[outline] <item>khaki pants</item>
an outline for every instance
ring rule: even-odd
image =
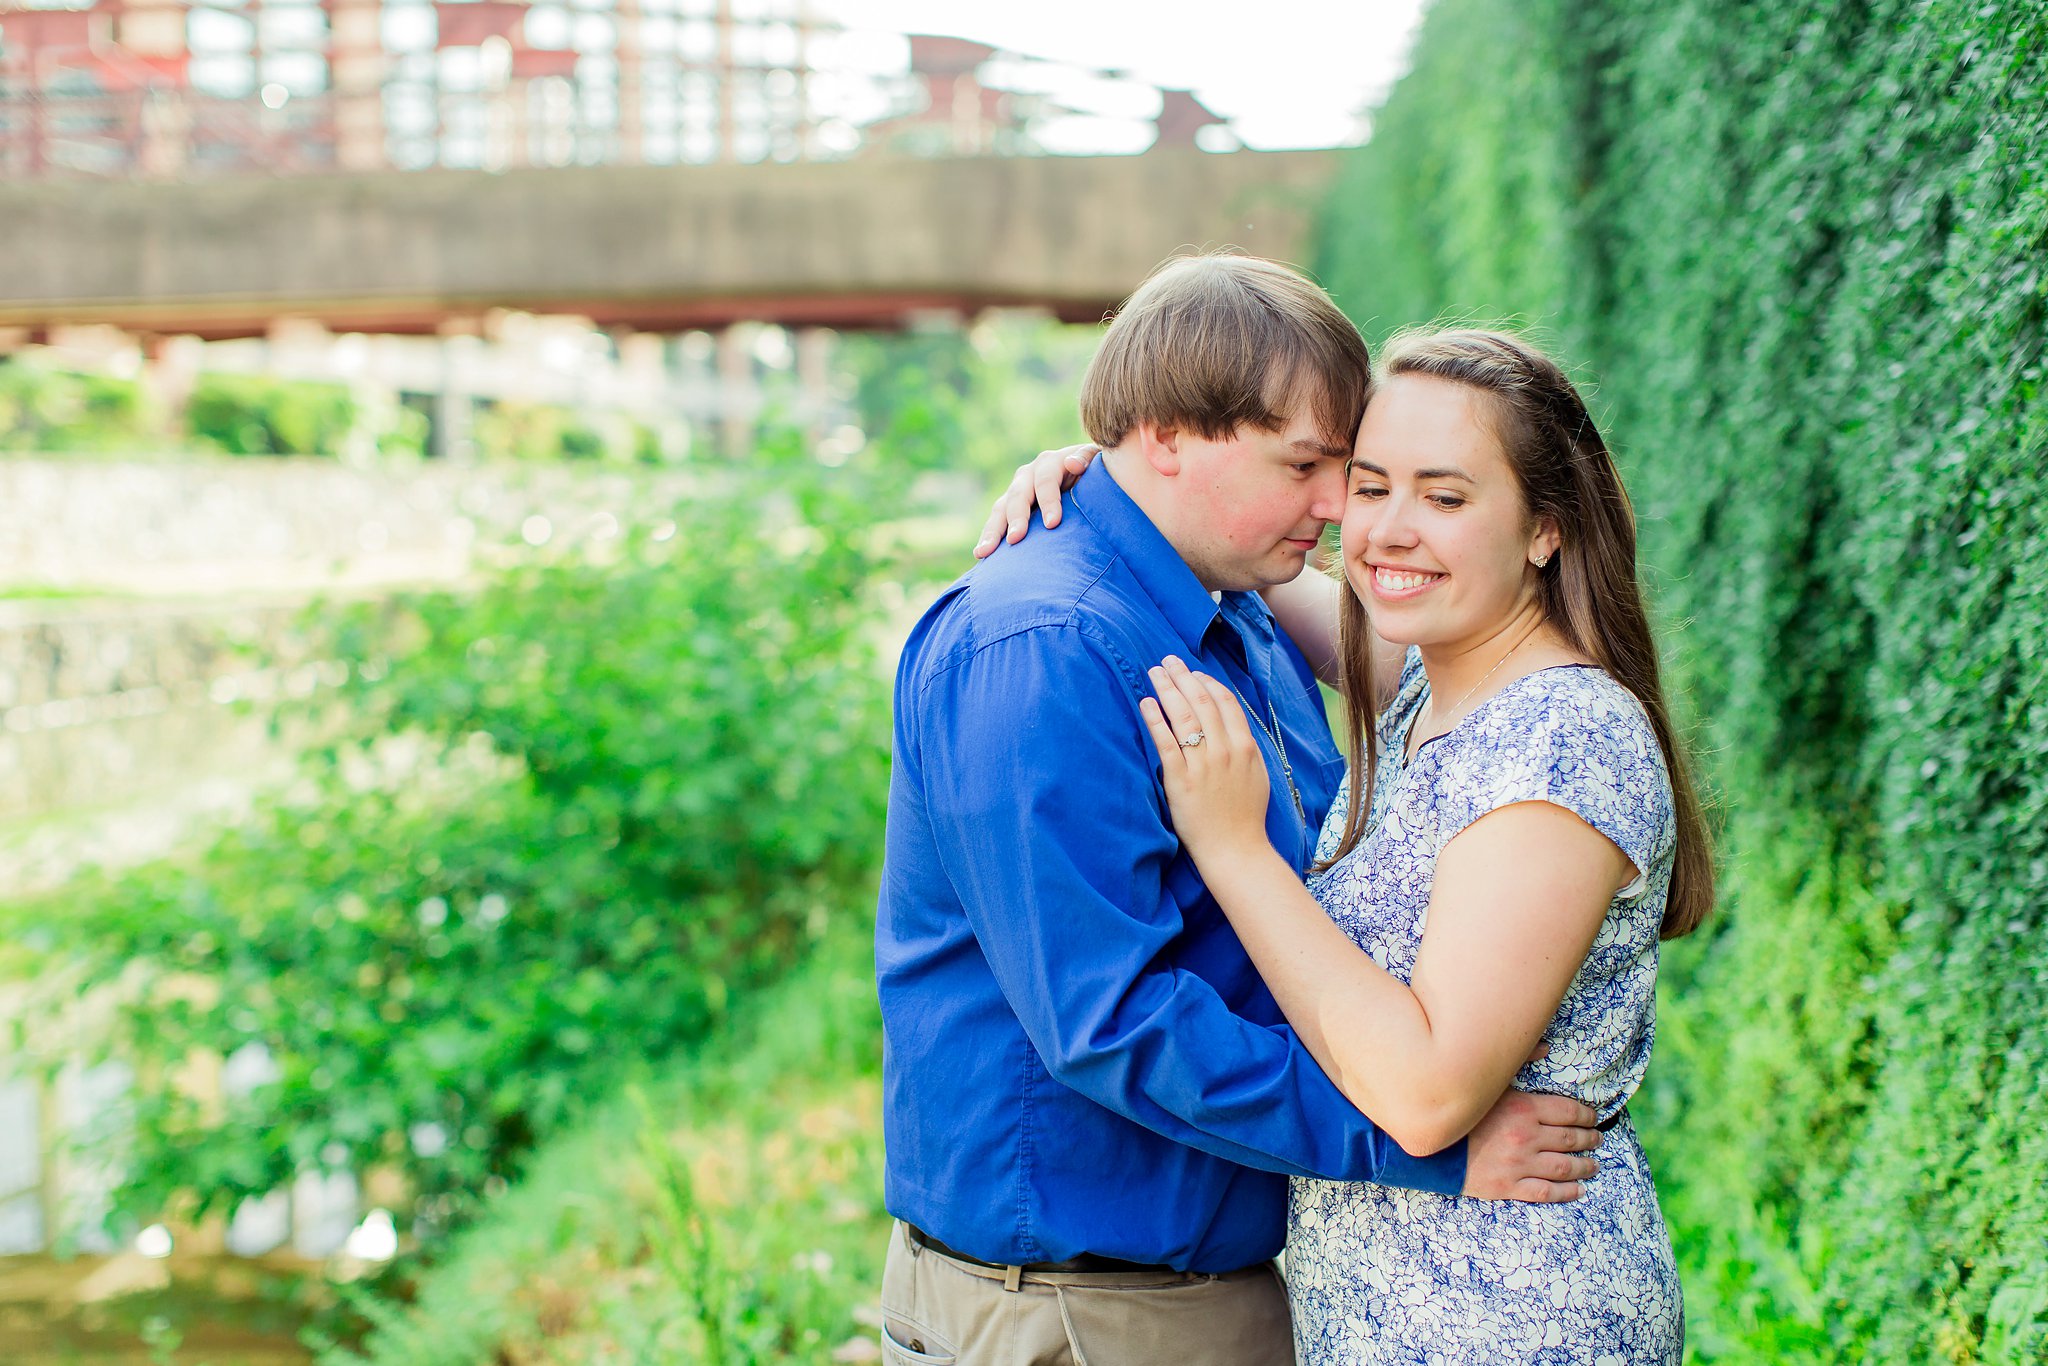
[[[900,1222],[893,1227],[882,1283],[883,1360],[891,1366],[1292,1366],[1294,1357],[1287,1299],[1276,1269],[1266,1264],[1223,1275],[1160,1273],[1023,1274],[1014,1291],[1005,1286],[1005,1272],[957,1261],[912,1242]]]

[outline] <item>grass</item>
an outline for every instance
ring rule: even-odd
[[[597,1102],[586,1120],[537,1152],[524,1178],[489,1201],[484,1214],[417,1275],[410,1303],[371,1291],[353,1297],[372,1330],[354,1347],[326,1343],[322,1366],[565,1366],[569,1363],[699,1362],[711,1366],[874,1359],[874,1345],[855,1312],[876,1297],[888,1221],[881,1204],[879,1037],[865,917],[848,914],[802,968],[743,1008],[737,1029],[690,1061]]]
[[[137,596],[132,593],[98,587],[83,588],[33,583],[17,583],[10,585],[0,585],[0,601],[48,602],[53,601],[130,600]]]

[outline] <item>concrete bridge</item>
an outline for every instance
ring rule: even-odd
[[[156,183],[41,182],[0,186],[0,330],[31,338],[54,325],[104,323],[147,334],[222,338],[264,334],[279,318],[313,318],[335,332],[428,333],[460,329],[491,309],[583,315],[602,326],[664,332],[750,321],[857,328],[898,326],[923,311],[1038,305],[1072,321],[1099,319],[1161,259],[1182,248],[1230,245],[1285,260],[1305,258],[1310,219],[1338,165],[1333,151],[1211,154],[1177,147],[1126,157],[1019,156],[673,167],[625,166],[482,172],[440,170]]]

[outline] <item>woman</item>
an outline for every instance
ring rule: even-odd
[[[1397,339],[1386,352],[1352,460],[1341,546],[1347,584],[1333,653],[1350,716],[1350,784],[1324,827],[1317,870],[1304,891],[1262,835],[1268,781],[1244,711],[1227,684],[1163,661],[1146,709],[1177,831],[1296,1031],[1344,1092],[1412,1152],[1433,1151],[1459,1139],[1506,1087],[1571,1094],[1599,1111],[1608,1134],[1580,1201],[1561,1205],[1490,1203],[1359,1184],[1294,1182],[1287,1259],[1298,1349],[1303,1362],[1678,1362],[1682,1343],[1681,1296],[1651,1178],[1625,1109],[1649,1059],[1658,940],[1694,929],[1712,899],[1706,831],[1665,708],[1635,572],[1633,516],[1605,446],[1574,387],[1550,359],[1508,334],[1460,329]],[[1330,642],[1313,604],[1319,576],[1306,576],[1277,606],[1312,659]],[[1062,466],[1057,452],[1018,475],[1024,486]]]

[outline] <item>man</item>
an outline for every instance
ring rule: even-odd
[[[1344,467],[1370,384],[1364,341],[1320,289],[1279,265],[1235,255],[1171,261],[1134,294],[1108,331],[1082,385],[1082,421],[1104,454],[1072,489],[1062,524],[1000,551],[942,595],[909,637],[897,678],[895,752],[876,949],[885,1045],[886,1200],[897,1219],[882,1294],[889,1359],[982,1363],[1291,1363],[1287,1302],[1271,1264],[1283,1241],[1288,1173],[1500,1197],[1529,1179],[1541,1198],[1570,1198],[1598,1139],[1591,1110],[1563,1098],[1509,1096],[1465,1143],[1425,1159],[1406,1155],[1335,1090],[1285,1022],[1175,839],[1140,710],[1148,668],[1170,654],[1235,686],[1258,727],[1273,787],[1267,834],[1303,870],[1343,774],[1311,675],[1256,593],[1294,579],[1342,503]]]

